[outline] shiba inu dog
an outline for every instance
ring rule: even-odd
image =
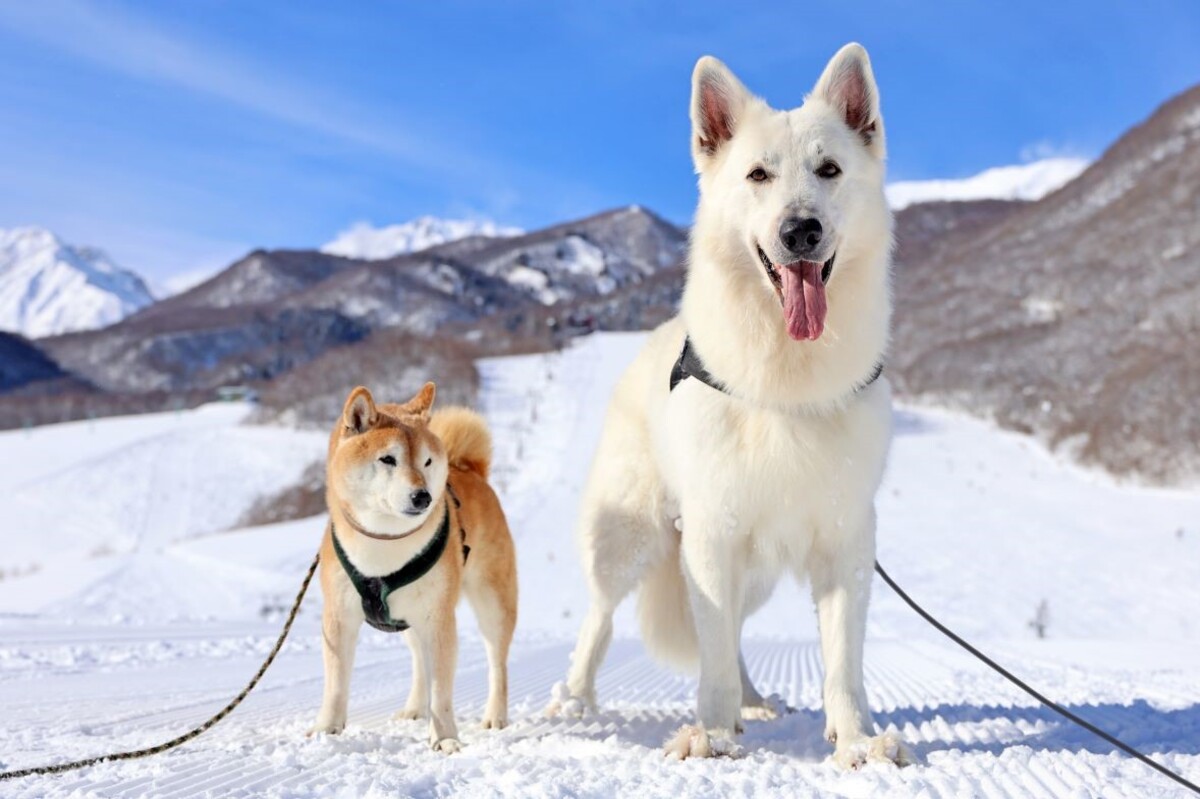
[[[651,651],[673,662],[700,665],[696,720],[667,742],[667,751],[682,758],[731,752],[743,718],[772,717],[780,704],[763,698],[751,682],[739,652],[743,621],[766,601],[783,573],[810,580],[818,614],[825,671],[825,732],[839,763],[851,769],[870,759],[904,763],[908,756],[897,740],[876,733],[863,686],[863,645],[875,550],[875,499],[892,436],[890,387],[880,374],[889,334],[891,217],[884,195],[885,136],[876,85],[866,50],[852,43],[834,55],[802,107],[779,112],[748,92],[728,68],[711,56],[698,60],[691,85],[692,151],[700,188],[681,314],[657,329],[615,389],[580,512],[580,541],[592,599],[565,684],[556,687],[551,713],[581,713],[595,704],[595,676],[611,637],[613,608],[637,587],[643,635]]]
[[[322,705],[312,732],[339,733],[346,725],[349,683],[358,633],[364,620],[385,631],[404,631],[412,653],[413,681],[401,718],[430,718],[430,744],[447,754],[460,748],[453,710],[453,683],[457,651],[456,604],[464,593],[477,616],[489,660],[489,695],[482,721],[484,728],[503,728],[507,723],[507,659],[517,615],[517,584],[514,546],[501,505],[487,481],[491,455],[491,438],[483,418],[461,407],[431,412],[436,387],[430,383],[407,403],[376,405],[369,390],[360,386],[351,393],[330,437],[326,490],[330,519],[320,553],[320,578],[324,600],[323,637],[325,687]]]

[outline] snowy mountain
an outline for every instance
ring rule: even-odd
[[[1194,484],[1200,479],[1200,353],[1194,345],[1200,334],[1200,89],[1196,86],[1161,106],[1151,117],[1125,134],[1078,178],[1037,202],[976,204],[952,203],[915,205],[897,214],[896,315],[889,370],[900,394],[983,414],[1017,431],[1032,432],[1083,461],[1118,473],[1165,483]]]
[[[115,265],[104,253],[95,248],[70,246],[45,229],[27,227],[0,230],[0,329],[18,332],[29,339],[106,326],[153,302],[152,294],[140,277]]]
[[[901,210],[911,205],[928,202],[994,199],[999,200],[1037,200],[1061,187],[1079,175],[1090,164],[1087,160],[1075,158],[1049,158],[1026,164],[991,168],[969,178],[950,180],[901,181],[887,185],[886,192],[889,203],[894,210]]]
[[[311,250],[255,250],[206,282],[102,330],[60,337],[46,343],[47,354],[65,368],[109,392],[209,390],[229,382],[268,381],[312,360],[331,348],[352,344],[384,329],[424,336],[488,338],[492,342],[566,327],[577,303],[600,299],[616,301],[652,281],[656,289],[649,294],[670,307],[676,297],[686,233],[647,210],[636,206],[621,208],[523,235],[501,238],[469,237],[380,261],[347,258]],[[628,312],[642,307],[645,296],[630,298],[621,310],[590,309],[584,314],[603,327],[625,329],[642,327]],[[657,284],[665,277],[672,281],[675,292]]]
[[[518,228],[502,226],[488,220],[454,220],[423,216],[408,222],[377,228],[365,222],[357,223],[320,248],[323,253],[364,260],[381,260],[474,236],[494,238],[515,236],[525,232]]]

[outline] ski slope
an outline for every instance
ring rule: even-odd
[[[781,694],[798,712],[774,721],[748,723],[744,758],[678,762],[660,756],[662,739],[690,717],[696,682],[649,661],[638,641],[631,606],[618,612],[617,635],[598,682],[603,711],[579,721],[542,718],[552,683],[561,679],[587,597],[572,540],[575,509],[610,388],[643,339],[637,335],[595,335],[564,353],[484,361],[481,403],[494,428],[498,455],[494,471],[517,541],[522,592],[518,633],[511,660],[512,727],[498,733],[477,729],[486,691],[484,651],[464,605],[456,698],[464,750],[448,758],[427,749],[424,723],[391,720],[407,694],[410,665],[399,639],[364,629],[352,689],[349,727],[344,735],[306,739],[321,693],[319,591],[307,598],[291,640],[256,692],[228,719],[196,741],[152,759],[0,784],[0,796],[674,796],[773,795],[807,797],[1173,797],[1186,795],[1173,784],[1041,708],[929,629],[876,579],[866,651],[867,691],[878,722],[906,739],[922,762],[905,770],[876,766],[849,775],[832,766],[821,734],[819,650],[811,604],[803,588],[786,583],[747,627],[746,661],[761,690]],[[293,481],[322,450],[321,434],[240,425],[245,409],[220,405],[187,412],[0,433],[0,508],[7,520],[0,537],[0,706],[0,768],[16,768],[157,743],[206,718],[241,688],[265,655],[322,532],[322,518],[228,531],[255,496]],[[1190,777],[1200,780],[1200,494],[1129,487],[1061,462],[1028,439],[937,409],[899,408],[892,459],[879,501],[881,562],[927,608],[1053,697]],[[1048,610],[1048,637],[1039,641],[1029,626],[1043,600]]]

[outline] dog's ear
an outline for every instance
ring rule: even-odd
[[[366,387],[358,386],[351,392],[344,406],[343,413],[343,422],[347,433],[354,435],[361,434],[375,425],[378,419],[378,413],[370,391]]]
[[[692,151],[697,170],[701,170],[734,135],[739,120],[750,96],[747,90],[722,62],[711,56],[704,56],[698,60],[693,71],[690,115],[692,124]]]
[[[814,90],[814,95],[823,99],[839,114],[847,126],[861,137],[864,143],[879,155],[883,155],[884,142],[878,91],[867,52],[859,43],[849,43],[839,50],[827,65]]]
[[[403,406],[406,413],[411,415],[418,416],[427,421],[430,414],[430,409],[434,401],[436,394],[436,385],[432,382],[427,382],[417,394]]]

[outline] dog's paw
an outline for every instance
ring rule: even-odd
[[[698,725],[684,725],[664,743],[664,756],[682,760],[692,757],[738,757],[742,755],[743,749],[728,730],[715,729],[711,732]]]
[[[795,712],[795,708],[789,706],[783,698],[776,693],[763,698],[760,704],[746,705],[741,708],[741,718],[749,721],[764,721],[773,720]]]
[[[862,768],[869,763],[878,763],[904,767],[915,762],[913,755],[897,736],[889,732],[878,736],[861,738],[850,742],[839,742],[833,757],[834,761],[844,769],[854,771]]]
[[[345,722],[325,721],[319,719],[306,733],[306,737],[311,737],[322,734],[333,735],[337,735],[344,731],[345,726]]]
[[[508,726],[508,720],[505,713],[486,713],[480,722],[482,729],[501,730]]]
[[[431,743],[433,750],[447,755],[459,752],[462,748],[461,742],[456,738],[444,738]]]
[[[564,682],[558,682],[551,688],[551,700],[545,710],[545,716],[552,718],[560,718],[577,719],[582,718],[589,712],[595,712],[595,703],[583,697],[573,696]]]
[[[427,712],[417,708],[405,707],[395,713],[392,717],[393,720],[401,721],[406,720],[419,720],[427,717]]]

